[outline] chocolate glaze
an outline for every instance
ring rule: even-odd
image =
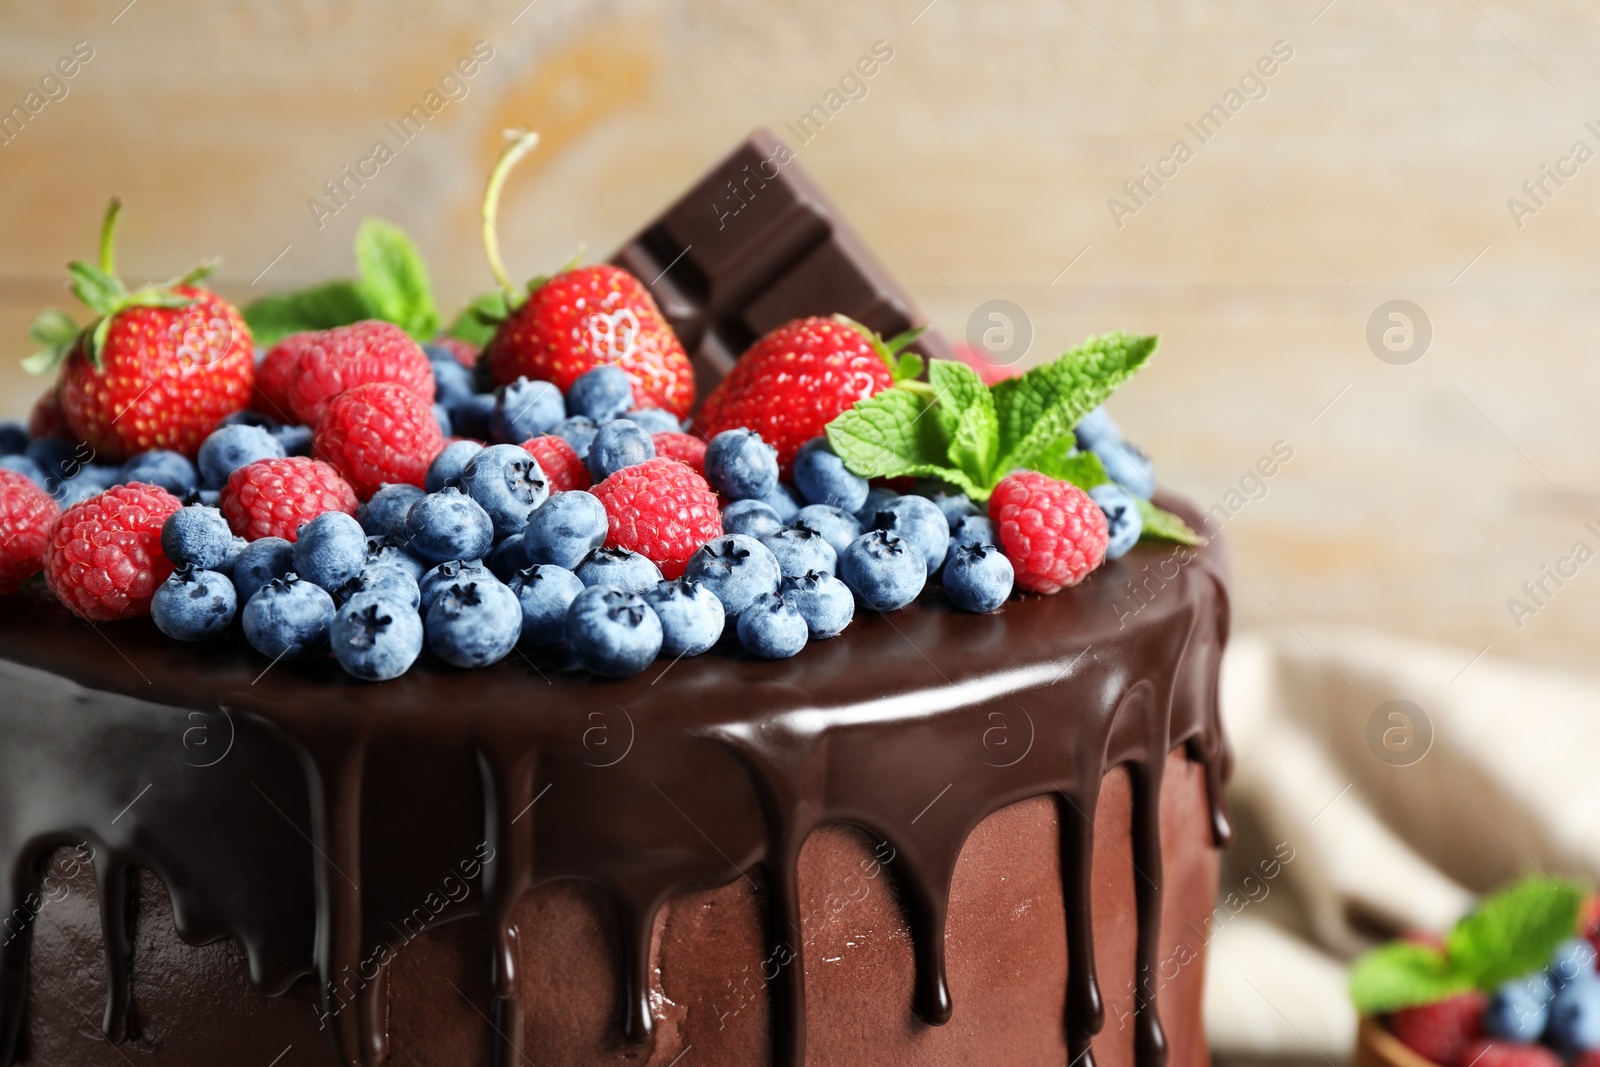
[[[894,615],[862,614],[842,635],[780,663],[750,661],[728,648],[611,683],[569,669],[554,656],[512,658],[470,675],[425,660],[398,681],[373,686],[348,680],[331,661],[270,665],[236,638],[193,647],[169,641],[145,620],[93,629],[42,596],[14,596],[0,607],[0,916],[16,916],[0,949],[0,1065],[15,1062],[25,1033],[30,906],[51,852],[86,841],[93,850],[108,964],[104,1032],[115,1041],[127,1034],[131,946],[127,921],[134,868],[149,868],[169,890],[177,933],[193,945],[229,936],[243,945],[254,985],[276,995],[307,973],[317,977],[326,1024],[347,1064],[382,1064],[387,1054],[386,974],[392,957],[421,930],[476,913],[488,927],[497,1063],[517,1061],[523,1022],[517,995],[515,903],[533,886],[575,876],[603,886],[617,906],[622,948],[623,1034],[635,1045],[651,1042],[650,936],[658,909],[672,895],[727,884],[763,867],[771,960],[774,1063],[804,1064],[806,1005],[796,865],[807,835],[827,823],[851,823],[889,846],[915,949],[914,1010],[931,1025],[960,1015],[945,975],[943,934],[954,865],[968,836],[984,818],[1026,797],[1058,797],[1070,964],[1063,1023],[1072,1055],[1093,1063],[1091,1040],[1105,1022],[1093,951],[1090,879],[1096,801],[1108,768],[1131,770],[1140,988],[1153,988],[1162,900],[1159,795],[1168,753],[1180,748],[1206,768],[1213,834],[1220,845],[1230,834],[1221,791],[1228,763],[1216,705],[1217,672],[1229,618],[1218,549],[1203,548],[1156,593],[1138,597],[1131,579],[1146,563],[1174,558],[1172,546],[1144,546],[1059,596],[1015,598],[993,617],[954,612],[936,591]],[[1145,1067],[1163,1064],[1166,1044],[1153,996],[1137,1010],[1137,1059]],[[1031,739],[1020,759],[990,743],[1003,722],[1013,745]],[[440,887],[440,872],[460,869],[461,894]]]

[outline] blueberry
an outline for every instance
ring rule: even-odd
[[[481,393],[446,405],[450,415],[452,432],[456,436],[487,441],[491,436],[491,422],[498,401],[494,393]]]
[[[923,555],[916,545],[891,530],[875,530],[864,534],[854,542],[840,558],[839,576],[863,604],[876,611],[885,612],[904,607],[916,598],[926,582],[927,571]]]
[[[795,490],[781,483],[771,493],[761,498],[777,515],[780,521],[785,524],[793,522],[806,502],[800,499]]]
[[[283,445],[271,432],[258,426],[242,425],[229,425],[217,429],[202,442],[197,457],[197,463],[202,485],[212,488],[223,488],[234,470],[261,459],[281,458],[286,455]]]
[[[440,403],[433,403],[431,409],[435,423],[443,437],[450,437],[453,433],[453,423],[447,407]]]
[[[119,482],[124,483],[137,481],[158,486],[176,495],[181,495],[199,486],[198,474],[193,464],[182,454],[168,450],[150,450],[133,456],[124,463],[119,473]]]
[[[157,627],[168,636],[181,641],[202,641],[223,632],[232,620],[237,609],[237,595],[231,580],[224,574],[182,565],[157,588],[150,602],[151,616]]]
[[[1553,952],[1547,966],[1549,973],[1558,986],[1579,978],[1594,977],[1596,970],[1596,950],[1585,938],[1571,938],[1562,942]]]
[[[221,562],[216,566],[211,568],[232,577],[236,563],[250,543],[247,539],[234,535]]]
[[[419,581],[428,567],[423,561],[406,550],[403,543],[393,536],[377,537],[369,536],[366,541],[363,569],[377,565],[392,566],[408,573],[414,580]]]
[[[1089,489],[1089,494],[1105,515],[1107,522],[1109,538],[1105,555],[1107,560],[1115,560],[1126,554],[1138,541],[1142,531],[1142,519],[1136,500],[1128,491],[1116,484],[1106,483]]]
[[[666,409],[653,408],[637,408],[626,412],[623,416],[637,423],[651,434],[663,432],[683,432],[683,425],[679,419]]]
[[[705,471],[708,482],[729,500],[765,499],[777,488],[779,477],[779,468],[776,449],[764,442],[758,434],[746,428],[726,430],[712,438],[707,447],[705,458]]]
[[[662,624],[655,613],[639,595],[612,586],[597,585],[587,587],[571,602],[567,617],[567,643],[577,662],[600,676],[618,678],[634,675],[644,669],[660,652],[663,642]]]
[[[309,456],[312,450],[314,435],[313,429],[308,425],[284,425],[269,430],[288,456]]]
[[[836,556],[844,551],[863,531],[861,524],[851,513],[830,505],[814,504],[800,509],[796,521],[815,529],[834,550]]]
[[[799,577],[816,570],[833,575],[837,569],[837,554],[825,538],[814,528],[798,520],[793,524],[758,539],[771,551],[778,562],[781,575],[785,577]]]
[[[549,564],[529,566],[513,574],[507,584],[520,603],[522,615],[521,639],[529,644],[542,646],[557,644],[565,640],[567,615],[570,605],[585,588],[581,580],[569,569]]]
[[[1548,1022],[1542,1038],[1565,1057],[1570,1058],[1585,1050],[1600,1048],[1600,979],[1590,973],[1566,982],[1556,993],[1550,1005]]]
[[[884,506],[874,518],[874,528],[885,530],[891,530],[917,546],[927,566],[927,573],[930,577],[941,565],[946,555],[949,541],[949,527],[942,511],[931,501],[921,496],[907,495],[900,497]]]
[[[1014,581],[1014,568],[1009,560],[996,546],[985,544],[962,544],[953,549],[942,578],[944,590],[949,600],[963,610],[981,613],[992,612],[1002,605],[1010,595]]]
[[[820,437],[807,442],[796,455],[792,469],[792,476],[795,486],[807,503],[832,505],[855,513],[865,502],[869,489],[866,480],[847,469],[841,459],[835,454],[825,438]]]
[[[341,604],[364,592],[379,592],[409,604],[415,610],[420,610],[421,598],[418,581],[407,570],[391,565],[378,564],[365,566],[359,572],[333,591],[335,602]]]
[[[643,462],[655,456],[654,444],[648,432],[628,419],[617,419],[601,427],[590,445],[585,462],[594,482],[599,483],[614,472]]]
[[[604,505],[589,492],[566,492],[550,497],[530,515],[522,542],[522,554],[529,564],[552,564],[574,571],[588,554],[603,545],[608,532],[608,518]]]
[[[293,570],[293,545],[285,539],[274,537],[263,537],[248,544],[235,559],[231,573],[240,603],[248,603],[255,593],[274,579],[282,578]]]
[[[29,439],[26,427],[22,423],[12,420],[0,421],[0,455],[10,455],[24,452],[28,444]]]
[[[226,520],[216,509],[191,504],[167,516],[161,531],[162,551],[174,565],[190,565],[203,570],[221,570],[235,553],[233,533]]]
[[[521,378],[496,390],[494,405],[489,419],[491,439],[501,443],[516,444],[549,431],[567,415],[561,392],[552,382]]]
[[[411,506],[425,495],[425,491],[411,484],[383,484],[369,500],[357,507],[356,518],[362,528],[369,536],[393,536],[404,537],[406,516]]]
[[[916,490],[918,494],[932,501],[945,516],[948,526],[953,530],[964,518],[980,513],[977,505],[964,493],[939,481],[919,484]]]
[[[435,382],[435,402],[449,408],[453,405],[469,399],[476,393],[472,373],[447,353],[440,359],[430,358]]]
[[[231,426],[249,426],[271,431],[279,425],[278,421],[263,413],[247,409],[243,409],[231,413],[219,420],[218,427]]]
[[[809,635],[808,624],[794,603],[787,597],[779,593],[767,593],[760,596],[739,614],[736,628],[741,645],[751,654],[764,659],[782,659],[794,656],[805,646]]]
[[[24,454],[38,465],[46,479],[45,490],[55,495],[63,482],[74,477],[83,463],[93,456],[93,450],[86,445],[80,446],[61,438],[45,437],[36,439],[29,443]]]
[[[1092,451],[1100,460],[1110,478],[1134,495],[1148,500],[1155,492],[1155,482],[1151,462],[1143,453],[1130,443],[1123,441],[1103,443]]]
[[[523,532],[533,511],[549,497],[548,483],[540,466],[531,454],[516,444],[499,444],[483,449],[472,456],[461,470],[460,488],[479,503],[492,520],[496,538]]]
[[[120,469],[117,464],[87,463],[82,465],[74,480],[86,482],[94,485],[101,490],[107,489],[119,483]]]
[[[831,573],[812,572],[797,578],[785,578],[783,585],[784,594],[791,600],[806,622],[811,638],[822,639],[834,637],[844,629],[853,618],[855,607],[854,598],[849,588]]]
[[[960,544],[998,544],[998,534],[995,525],[991,519],[982,515],[973,515],[963,520],[959,526],[951,528],[951,547]]]
[[[660,620],[663,632],[662,653],[674,657],[699,655],[713,647],[722,635],[726,622],[723,606],[712,592],[699,583],[685,576],[672,580],[663,581],[641,595],[655,612]]]
[[[459,364],[450,348],[442,344],[434,342],[424,342],[420,346],[431,364],[435,365],[446,362]]]
[[[892,489],[882,486],[877,486],[869,489],[866,500],[861,507],[855,509],[854,514],[864,527],[869,526],[875,519],[877,512],[902,495]]]
[[[325,590],[292,574],[268,582],[246,602],[241,618],[245,637],[253,648],[272,659],[295,658],[321,652],[327,647],[329,630],[336,611],[335,601]]]
[[[781,529],[784,524],[770,505],[760,500],[747,499],[733,502],[723,509],[721,514],[724,533],[744,534],[758,539]]]
[[[452,485],[430,494],[414,503],[407,513],[406,526],[409,549],[427,562],[440,563],[450,560],[479,560],[487,554],[493,543],[493,523],[487,512],[474,500]]]
[[[302,578],[332,592],[360,571],[365,561],[367,540],[365,532],[354,518],[341,512],[329,511],[300,526],[294,548],[294,570]]]
[[[24,454],[19,454],[0,456],[0,469],[10,470],[23,475],[42,489],[48,490],[48,484],[49,480],[45,472],[35,461]]]
[[[607,585],[632,593],[641,593],[655,586],[662,578],[659,568],[651,560],[633,551],[621,548],[599,548],[590,553],[574,570],[585,586]]]
[[[686,576],[706,587],[722,604],[727,615],[737,615],[762,594],[777,592],[780,585],[781,573],[777,559],[769,549],[757,539],[741,534],[732,534],[713,539],[694,552],[686,567]]]
[[[550,431],[564,440],[572,447],[580,459],[586,459],[591,445],[598,432],[598,425],[593,420],[583,416],[571,416],[556,424]]]
[[[1550,1014],[1550,1002],[1555,992],[1555,983],[1548,974],[1542,971],[1503,983],[1489,1000],[1483,1023],[1485,1030],[1493,1036],[1524,1043],[1534,1043],[1544,1031]]]
[[[440,564],[426,572],[418,583],[421,600],[420,609],[424,614],[442,590],[453,584],[481,581],[486,582],[495,580],[493,575],[481,561],[469,561],[451,560]]]
[[[480,668],[497,662],[510,652],[520,637],[523,619],[522,609],[516,594],[498,581],[449,585],[434,601],[424,618],[427,644],[434,654],[453,666],[465,669]]]
[[[460,476],[465,466],[484,446],[475,441],[459,440],[446,445],[430,463],[424,478],[424,490],[429,493],[435,493],[449,486],[460,486]]]
[[[635,405],[632,381],[625,371],[613,364],[603,364],[585,372],[572,381],[566,395],[566,407],[569,414],[583,416],[602,424],[623,416]]]
[[[1120,429],[1102,405],[1085,414],[1074,429],[1078,447],[1084,451],[1097,452],[1104,445],[1122,443],[1123,437]]]
[[[70,480],[57,483],[57,487],[53,495],[59,508],[63,510],[75,504],[102,493],[104,489],[90,481],[80,478],[75,478]]]
[[[389,680],[403,675],[416,660],[422,649],[424,632],[421,618],[408,604],[380,593],[363,593],[346,602],[336,613],[329,632],[330,644],[335,657],[346,672],[357,678],[370,681]]]
[[[524,552],[522,543],[524,534],[518,533],[499,539],[483,562],[496,578],[504,582],[510,580],[511,576],[528,565]]]

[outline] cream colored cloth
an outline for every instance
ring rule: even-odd
[[[1472,653],[1368,631],[1306,627],[1294,632],[1239,635],[1230,648],[1221,680],[1224,717],[1236,758],[1230,797],[1238,836],[1223,868],[1223,909],[1208,954],[1207,1022],[1217,1052],[1291,1059],[1349,1059],[1356,1022],[1343,990],[1348,961],[1377,938],[1406,928],[1445,929],[1469,907],[1475,896],[1531,871],[1600,878],[1600,685]],[[1258,866],[1277,851],[1282,869]]]

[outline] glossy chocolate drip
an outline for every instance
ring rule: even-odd
[[[319,981],[322,1019],[348,1064],[379,1065],[387,1056],[386,965],[415,935],[472,914],[488,928],[492,1002],[479,1007],[496,1029],[497,1063],[521,1063],[522,1017],[512,906],[535,886],[573,876],[603,885],[617,903],[621,938],[618,1027],[628,1043],[651,1042],[651,929],[670,896],[764,874],[774,1063],[795,1067],[805,1063],[805,942],[797,873],[802,845],[817,826],[847,822],[869,833],[899,888],[914,946],[915,980],[903,1003],[930,1025],[961,1016],[945,975],[944,932],[952,875],[965,840],[985,817],[1028,797],[1058,797],[1070,972],[1063,1024],[1072,1054],[1086,1063],[1105,1014],[1095,971],[1090,882],[1096,797],[1110,767],[1131,769],[1140,993],[1136,1045],[1140,1067],[1160,1067],[1166,1047],[1153,994],[1161,902],[1159,795],[1166,755],[1178,747],[1205,764],[1215,837],[1228,835],[1221,790],[1228,762],[1216,706],[1217,671],[1228,618],[1216,550],[1176,567],[1172,546],[1144,546],[1057,597],[1020,597],[992,617],[953,612],[936,592],[892,616],[863,615],[841,636],[779,663],[755,662],[726,649],[614,683],[565,670],[558,656],[520,657],[468,675],[430,662],[383,686],[353,683],[328,661],[272,666],[236,640],[196,648],[169,641],[143,620],[105,629],[121,655],[110,655],[93,632],[45,598],[12,597],[0,621],[0,849],[9,915],[37,891],[44,858],[83,841],[94,849],[108,951],[107,1035],[123,1036],[129,1016],[128,872],[146,866],[169,888],[179,934],[194,943],[232,936],[245,946],[256,986],[276,994],[307,973]],[[27,981],[27,930],[0,945],[0,1063],[17,1058]],[[1134,598],[1131,579],[1147,564],[1172,572],[1153,600]]]

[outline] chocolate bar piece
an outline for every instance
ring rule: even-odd
[[[704,396],[753,342],[768,331],[797,317],[843,313],[887,337],[928,323],[905,289],[893,279],[800,165],[789,147],[768,130],[758,130],[616,254],[612,261],[644,280],[695,363],[699,395]],[[954,358],[948,340],[930,328],[912,347],[927,357]]]

